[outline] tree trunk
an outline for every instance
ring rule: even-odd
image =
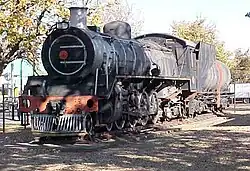
[[[4,70],[7,66],[4,62],[0,62],[0,76],[2,76]]]

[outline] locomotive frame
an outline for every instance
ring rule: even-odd
[[[56,136],[92,134],[97,127],[105,126],[109,132],[114,128],[121,130],[126,126],[133,127],[139,124],[145,127],[149,122],[155,123],[159,120],[163,121],[181,117],[181,118],[192,117],[205,111],[218,112],[227,107],[230,94],[227,88],[230,81],[230,71],[223,64],[216,61],[213,47],[201,42],[195,43],[167,34],[154,33],[144,35],[131,39],[130,27],[127,23],[118,21],[105,24],[104,33],[98,32],[96,28],[86,25],[86,8],[75,7],[70,8],[71,14],[69,23],[65,22],[57,23],[57,27],[66,25],[66,28],[54,28],[45,41],[43,45],[42,58],[44,66],[48,73],[48,76],[33,76],[29,77],[22,96],[20,96],[20,112],[31,113],[31,125],[33,133],[40,136]],[[207,77],[208,72],[202,70],[204,66],[217,74],[218,83],[208,86],[203,79]],[[227,71],[229,73],[226,78],[222,77]]]

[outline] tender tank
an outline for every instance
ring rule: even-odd
[[[200,82],[202,91],[214,91],[218,90],[222,91],[226,89],[229,85],[231,80],[231,74],[229,68],[223,63],[217,60],[216,60],[213,65],[209,68],[206,75],[206,79],[202,82],[201,83]]]

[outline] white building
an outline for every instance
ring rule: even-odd
[[[18,59],[8,64],[8,65],[0,78],[0,82],[1,90],[4,83],[6,91],[6,92],[10,97],[14,96],[14,88],[17,88],[18,92],[20,90],[21,84],[21,77],[22,79],[22,91],[27,81],[28,77],[33,75],[33,66],[26,61],[27,60]],[[43,62],[39,62],[41,66],[38,67],[42,69],[40,70],[43,71],[39,73],[39,75],[43,75],[47,73],[46,72],[42,66],[41,63]],[[0,91],[1,96],[2,96],[2,92]],[[22,65],[22,69],[21,71],[21,67]],[[22,75],[22,77],[19,76]],[[19,93],[20,95],[20,92]]]

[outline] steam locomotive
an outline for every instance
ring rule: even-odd
[[[23,94],[20,98],[20,112],[31,113],[31,125],[33,133],[41,136],[66,135],[78,135],[82,133],[93,134],[95,129],[99,127],[105,127],[109,131],[113,129],[122,129],[127,126],[132,127],[139,125],[145,126],[146,124],[178,118],[192,117],[205,111],[218,112],[228,106],[229,93],[228,88],[231,78],[230,72],[226,65],[216,59],[215,48],[211,45],[200,42],[191,42],[169,34],[153,33],[131,38],[131,27],[127,22],[115,21],[106,24],[102,32],[96,27],[86,25],[87,7],[71,7],[69,22],[64,21],[56,24],[51,31],[43,44],[42,53],[42,63],[48,74],[44,76],[30,76],[25,87]]]

